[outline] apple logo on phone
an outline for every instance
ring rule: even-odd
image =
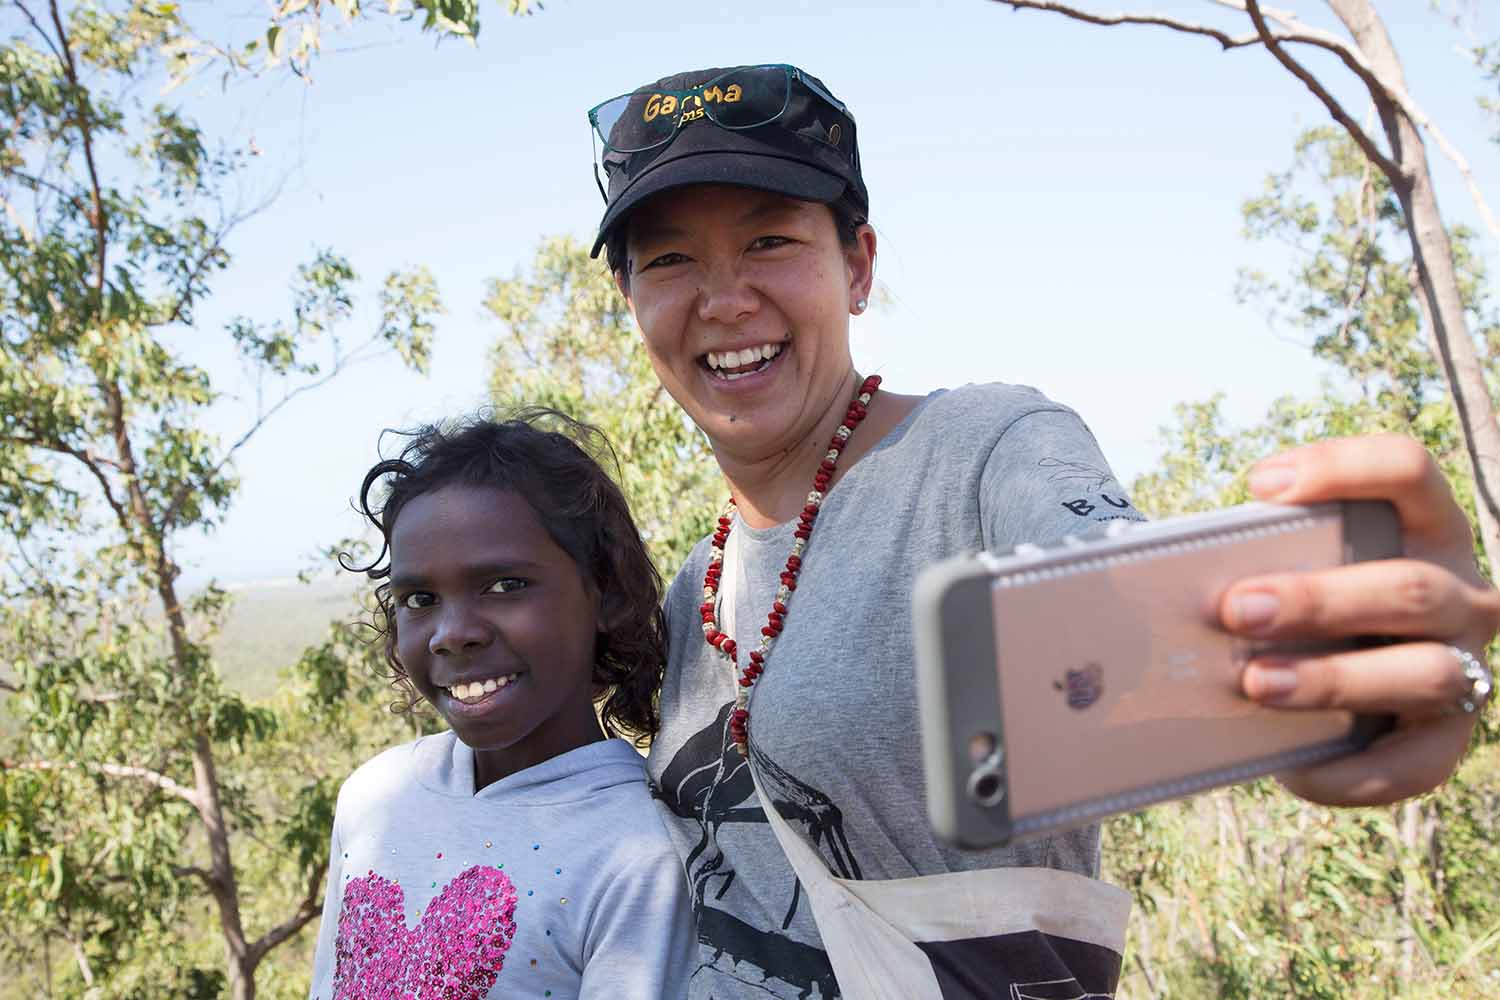
[[[1067,706],[1075,710],[1082,711],[1094,705],[1103,693],[1103,671],[1099,664],[1090,662],[1080,669],[1068,669],[1065,673],[1064,678],[1053,682],[1053,686],[1056,690],[1065,692]]]

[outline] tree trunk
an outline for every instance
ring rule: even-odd
[[[225,946],[229,991],[232,1000],[253,1000],[255,995],[254,964],[250,957],[238,903],[238,887],[230,850],[229,834],[222,807],[211,741],[202,720],[198,720],[192,756],[197,810],[206,834],[210,856],[211,891],[216,903]],[[174,580],[179,572],[168,555],[161,525],[154,519],[139,479],[122,394],[116,384],[104,379],[101,385],[133,523],[126,526],[128,535],[132,527],[137,541],[136,551],[144,569],[152,571],[165,616],[176,669],[185,677],[198,669]]]
[[[1425,312],[1461,425],[1474,478],[1481,548],[1494,575],[1500,555],[1500,430],[1464,312],[1450,240],[1440,214],[1423,143],[1416,126],[1382,93],[1372,92],[1394,159],[1406,176],[1390,178],[1402,207],[1420,283],[1417,297]],[[1366,58],[1382,78],[1405,90],[1404,74],[1388,33],[1369,0],[1328,0],[1329,5],[1351,33]]]
[[[236,878],[229,849],[229,839],[218,795],[218,786],[210,741],[205,733],[200,733],[196,740],[193,756],[195,784],[200,800],[200,817],[204,825],[209,845],[214,896],[219,912],[221,931],[225,944],[230,997],[234,1000],[253,1000],[255,989],[253,969],[248,960],[248,950],[239,909]]]

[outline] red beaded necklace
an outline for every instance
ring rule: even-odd
[[[783,627],[791,594],[795,590],[804,552],[822,501],[841,453],[856,426],[866,417],[868,404],[881,382],[881,376],[873,375],[865,379],[829,444],[829,449],[821,462],[794,534],[794,542],[765,626],[761,630],[759,649],[749,653],[749,663],[740,671],[735,641],[720,630],[717,615],[717,597],[724,558],[725,545],[729,536],[736,505],[732,495],[719,517],[704,581],[703,602],[700,608],[706,641],[727,661],[737,681],[736,704],[730,718],[731,737],[741,755],[748,755],[749,691],[764,669],[766,657]]]

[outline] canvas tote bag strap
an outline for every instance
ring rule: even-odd
[[[848,1000],[944,1000],[929,960],[913,942],[853,895],[840,880],[835,879],[811,843],[786,823],[762,784],[752,756],[746,760],[768,824],[802,886],[842,995]],[[732,532],[726,542],[719,594],[719,618],[723,632],[734,637],[741,532]]]

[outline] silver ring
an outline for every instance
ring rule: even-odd
[[[1463,676],[1468,682],[1468,689],[1449,709],[1449,714],[1474,714],[1486,704],[1493,690],[1493,676],[1486,664],[1469,652],[1458,647],[1450,645],[1448,649],[1463,669]]]

